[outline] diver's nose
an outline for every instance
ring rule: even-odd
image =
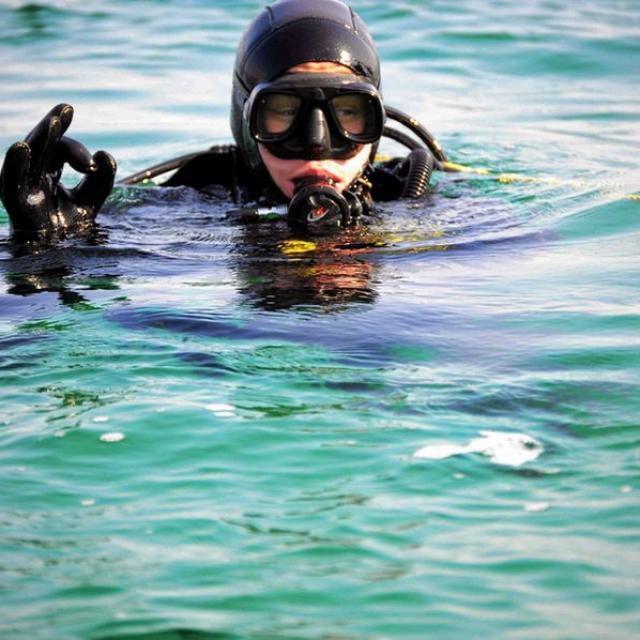
[[[322,109],[318,107],[314,107],[309,114],[309,120],[306,127],[304,140],[305,148],[314,156],[320,156],[326,153],[330,148],[330,134],[328,124]]]

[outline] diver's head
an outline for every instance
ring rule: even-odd
[[[249,167],[255,171],[267,171],[275,184],[287,198],[291,197],[298,183],[315,177],[332,185],[337,191],[342,192],[362,173],[382,133],[384,118],[381,96],[379,60],[368,30],[360,18],[341,0],[281,0],[263,11],[249,26],[238,47],[233,83],[231,124],[234,137]]]

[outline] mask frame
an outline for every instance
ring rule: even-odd
[[[273,155],[285,159],[346,159],[354,156],[362,145],[377,142],[384,135],[385,113],[380,93],[374,85],[359,76],[349,74],[293,73],[282,76],[274,81],[257,84],[244,105],[243,116],[251,136],[255,141],[265,145]],[[290,126],[280,132],[267,132],[261,124],[261,106],[268,96],[288,94],[300,99],[300,105]],[[354,95],[365,98],[366,117],[363,133],[350,131],[342,125],[332,102],[335,97]]]

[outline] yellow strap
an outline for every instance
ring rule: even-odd
[[[528,176],[512,173],[494,174],[491,170],[480,167],[473,167],[451,162],[444,162],[443,169],[451,171],[473,173],[479,175],[488,175],[493,177],[501,183],[507,184],[520,182],[527,183],[534,183],[583,187],[593,187],[593,183],[585,181],[571,180],[561,180],[557,178],[549,177],[540,177]],[[620,198],[638,201],[640,201],[640,194],[623,194]]]
[[[491,175],[492,172],[489,169],[477,167],[471,167],[469,166],[447,161],[447,162],[442,163],[444,169],[449,171],[462,172],[470,172],[475,173],[481,175]]]

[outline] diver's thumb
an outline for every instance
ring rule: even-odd
[[[93,156],[93,160],[95,164],[95,169],[84,178],[76,188],[72,191],[72,200],[79,207],[97,211],[106,199],[111,191],[113,187],[117,166],[115,159],[108,152],[102,151],[97,151]]]

